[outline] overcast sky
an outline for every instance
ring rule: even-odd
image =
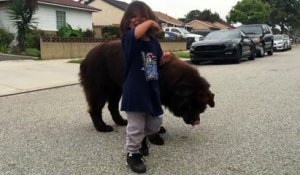
[[[225,20],[226,15],[228,14],[231,9],[239,0],[141,0],[148,4],[154,11],[159,11],[167,14],[173,17],[178,18],[184,17],[184,15],[185,15],[192,10],[199,10],[201,11],[205,9],[210,9],[213,13],[216,12],[219,14],[221,18]],[[129,3],[132,1],[130,0],[120,0]]]

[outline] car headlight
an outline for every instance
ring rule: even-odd
[[[191,47],[190,45],[190,50],[194,51],[192,50],[194,50],[196,46],[192,45]]]
[[[259,37],[257,38],[252,38],[253,42],[259,44],[260,42],[260,38]]]
[[[203,40],[203,37],[199,36],[200,37],[195,37],[195,41],[199,41]]]
[[[238,46],[237,45],[237,43],[228,43],[227,42],[226,47],[231,48]]]

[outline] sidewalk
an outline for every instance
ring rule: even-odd
[[[0,96],[6,96],[30,91],[34,91],[38,90],[58,87],[63,86],[77,84],[79,83],[79,79],[78,75],[79,71],[79,64],[72,63],[68,63],[69,59],[65,59],[61,60],[45,60],[41,61],[31,60],[12,60],[0,61]]]

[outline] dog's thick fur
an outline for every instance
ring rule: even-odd
[[[127,121],[123,119],[119,112],[119,103],[122,93],[122,87],[124,63],[122,57],[122,50],[120,41],[110,41],[97,46],[91,50],[82,62],[80,66],[80,81],[84,91],[89,108],[89,112],[95,127],[98,131],[105,132],[109,132],[114,129],[110,126],[105,124],[102,118],[102,109],[107,101],[108,103],[108,108],[111,114],[113,121],[118,125],[126,125]],[[214,107],[214,94],[209,89],[210,85],[204,78],[199,75],[198,71],[172,54],[171,60],[163,65],[161,69],[159,80],[162,104],[170,110],[175,116],[182,117],[186,124],[193,124],[198,123],[200,119],[200,113],[204,112],[207,106]]]

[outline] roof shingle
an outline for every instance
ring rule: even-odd
[[[156,16],[156,17],[165,22],[175,25],[180,26],[184,24],[183,22],[176,19],[168,15],[161,12],[154,11],[154,12]]]
[[[103,0],[103,1],[108,3],[120,9],[125,11],[127,8],[129,4],[125,2],[121,1],[113,0]]]

